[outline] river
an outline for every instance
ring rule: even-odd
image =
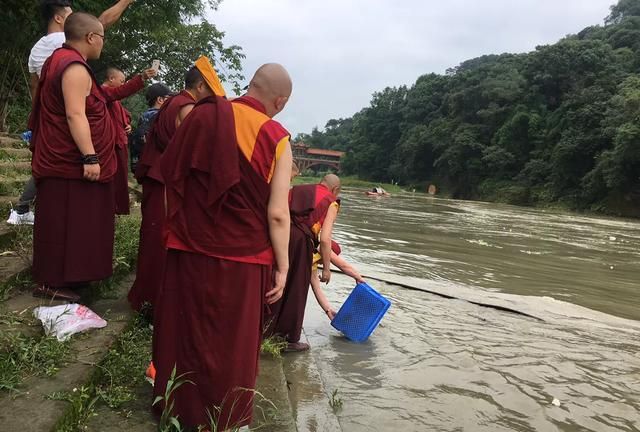
[[[435,199],[424,195],[397,194],[387,198],[371,198],[356,190],[346,190],[335,233],[345,257],[363,272],[371,285],[392,301],[392,307],[367,343],[352,344],[331,327],[310,294],[304,330],[312,345],[312,354],[328,393],[337,389],[344,404],[338,415],[343,431],[640,431],[640,221],[602,218],[494,204]],[[337,308],[353,288],[353,281],[336,273],[325,290]],[[466,300],[526,313],[521,315],[470,303]],[[397,284],[408,285],[425,291],[407,290]],[[458,298],[449,299],[432,293]]]

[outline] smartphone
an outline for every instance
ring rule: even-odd
[[[158,72],[160,67],[160,60],[156,60],[158,59],[154,60],[153,60],[151,68]]]

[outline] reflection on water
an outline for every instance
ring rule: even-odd
[[[638,287],[640,280],[640,224],[633,221],[599,219],[487,204],[449,201],[407,196],[367,201],[357,193],[346,194],[336,233],[346,256],[368,272],[386,280],[385,272],[406,283],[475,300],[506,302],[545,320],[540,321],[371,280],[371,284],[394,302],[384,321],[365,345],[346,342],[329,324],[311,295],[304,328],[313,346],[312,352],[327,390],[339,389],[345,404],[339,418],[344,431],[640,431],[640,323],[589,311],[572,303],[622,317],[640,319]],[[335,274],[326,294],[338,306],[352,288],[352,280]]]

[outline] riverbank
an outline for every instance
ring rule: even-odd
[[[360,188],[370,190],[374,187],[378,186],[381,187],[390,193],[397,193],[407,191],[407,189],[396,184],[384,183],[362,180],[356,177],[350,176],[340,176],[341,183],[342,187],[347,187]],[[293,185],[318,183],[322,180],[322,176],[299,176],[294,179]]]
[[[539,209],[570,214],[578,214],[586,216],[604,217],[608,216],[626,218],[640,219],[640,207],[635,201],[623,197],[611,198],[597,207],[591,208],[577,208],[570,203],[562,200],[556,201],[531,201],[531,196],[536,194],[519,186],[507,184],[501,186],[481,187],[480,193],[470,198],[456,198],[444,188],[438,189],[435,197],[443,199],[457,199],[472,202],[481,202],[512,205],[518,207]],[[397,193],[406,192],[427,195],[428,184],[412,185],[403,185],[377,182],[361,179],[355,176],[340,176],[343,187],[347,187],[370,190],[374,187],[379,186],[391,193]],[[316,183],[321,182],[322,176],[298,176],[293,181],[293,185]]]

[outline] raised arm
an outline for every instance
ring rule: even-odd
[[[117,87],[113,87],[103,86],[102,88],[107,97],[107,100],[110,102],[117,100],[121,100],[133,95],[138,92],[144,88],[144,80],[147,79],[146,70],[145,73],[139,74],[135,76],[131,79],[127,81],[122,85]]]
[[[39,83],[39,79],[38,75],[34,73],[30,73],[29,85],[29,89],[32,102],[32,104],[35,103],[35,100]]]
[[[290,217],[288,203],[288,197],[290,185],[290,177],[292,162],[292,154],[290,144],[287,137],[284,150],[277,161],[270,185],[271,192],[268,205],[268,217],[270,238],[275,257],[274,279],[272,288],[266,295],[267,304],[272,304],[282,297],[289,267],[289,256],[288,252],[290,233]]]
[[[120,0],[114,5],[106,10],[100,15],[98,19],[102,24],[105,30],[119,20],[124,12],[135,0]]]

